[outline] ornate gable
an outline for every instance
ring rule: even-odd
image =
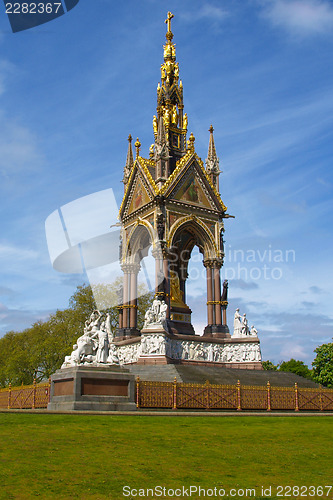
[[[121,219],[137,211],[154,199],[157,189],[154,181],[147,166],[143,164],[143,159],[139,157],[134,163],[126,188],[119,215]]]
[[[202,165],[201,159],[194,153],[186,155],[180,162],[161,190],[162,194],[169,200],[176,200],[191,205],[191,204],[219,212],[225,212],[227,208],[223,203],[219,194],[214,187]]]

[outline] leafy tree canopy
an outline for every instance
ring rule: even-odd
[[[302,361],[296,360],[292,358],[288,361],[280,363],[279,366],[279,371],[290,372],[291,372],[308,379],[312,379],[312,373],[311,371],[306,364]]]
[[[267,360],[268,361],[263,361],[262,364],[264,370],[275,371],[278,369],[278,366],[274,365],[271,361]]]
[[[119,278],[111,285],[100,285],[94,289],[94,295],[90,286],[86,285],[79,286],[69,301],[69,307],[64,310],[58,310],[45,321],[38,321],[28,328],[21,332],[10,331],[0,339],[0,387],[6,387],[10,383],[14,386],[22,384],[27,385],[32,384],[34,377],[38,382],[50,377],[62,364],[66,355],[71,353],[73,345],[81,334],[82,335],[85,321],[96,307],[94,296],[96,297],[100,309],[110,313],[112,331],[116,330],[118,323],[118,313],[116,297],[121,281]],[[143,327],[145,312],[152,302],[153,294],[145,290],[143,286],[139,284],[138,311],[138,329]]]
[[[314,380],[324,386],[331,388],[333,387],[333,343],[328,343],[320,346],[315,349],[316,357],[312,363],[314,376]]]

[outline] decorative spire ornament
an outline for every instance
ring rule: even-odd
[[[126,162],[124,169],[124,176],[122,182],[126,185],[128,181],[130,174],[132,168],[134,163],[132,148],[131,144],[132,140],[132,138],[131,134],[129,134],[128,139],[129,144],[128,147]]]
[[[221,172],[219,168],[219,159],[217,156],[216,151],[213,134],[214,129],[212,124],[209,129],[210,135],[208,150],[208,155],[206,161],[206,169],[207,173],[210,177],[213,184],[219,192],[219,175]]]

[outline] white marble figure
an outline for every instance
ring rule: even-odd
[[[155,298],[151,307],[146,311],[145,316],[144,328],[157,325],[162,326],[166,329],[166,325],[167,309],[168,307],[165,301]]]
[[[105,322],[104,325],[102,323],[101,329],[96,332],[93,337],[94,339],[96,335],[98,339],[98,345],[96,353],[96,362],[99,363],[107,363],[107,360],[109,352],[109,342],[108,333],[105,327]]]
[[[246,317],[246,316],[245,312],[243,315],[242,322],[241,332],[242,336],[247,336],[249,333],[248,321]]]
[[[101,314],[98,310],[94,310],[92,314],[90,316],[89,320],[86,320],[84,329],[84,333],[89,334],[95,333],[95,332],[99,330],[101,323]]]
[[[235,312],[234,319],[234,329],[233,336],[235,337],[239,337],[241,336],[242,322],[241,316],[239,313],[239,308],[237,308]]]
[[[248,321],[245,312],[242,317],[239,313],[239,309],[237,308],[235,313],[234,320],[234,331],[232,337],[235,338],[240,338],[248,336],[258,336],[258,333],[255,327],[253,326],[252,325],[251,330],[248,325]]]
[[[109,314],[103,322],[102,315],[98,310],[94,310],[89,319],[85,323],[83,335],[78,338],[76,344],[73,345],[73,350],[70,356],[66,356],[62,368],[84,364],[108,364],[109,348],[109,336],[112,335],[110,318]]]
[[[117,347],[113,344],[111,344],[109,348],[109,354],[107,360],[108,363],[110,364],[114,364],[118,365],[120,364],[118,355],[117,351]]]
[[[95,348],[95,343],[89,335],[85,333],[85,334],[78,338],[76,344],[73,345],[73,350],[70,356],[66,356],[63,366],[75,366],[84,363],[86,360],[90,362],[93,361],[93,355]]]
[[[252,325],[250,330],[249,335],[253,336],[257,336],[257,332],[258,333],[255,327]]]

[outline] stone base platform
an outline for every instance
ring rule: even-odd
[[[106,368],[89,366],[77,366],[58,370],[51,376],[51,383],[50,402],[48,405],[48,410],[53,411],[67,411],[74,410],[97,411],[136,411],[135,396],[135,377],[126,369],[115,366],[110,366]]]

